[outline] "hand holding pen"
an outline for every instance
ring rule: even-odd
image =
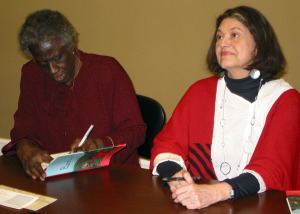
[[[78,139],[75,140],[72,144],[70,148],[71,149],[71,153],[76,152],[77,150],[77,148],[82,147],[85,142],[92,131],[94,127],[94,125],[91,125],[83,137],[79,143],[78,144]]]

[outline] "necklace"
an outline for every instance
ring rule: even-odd
[[[231,172],[232,168],[232,167],[229,162],[226,161],[225,154],[225,144],[226,146],[225,139],[225,131],[226,123],[225,114],[226,94],[227,88],[227,84],[225,81],[225,87],[221,104],[220,109],[221,114],[220,125],[222,132],[221,146],[223,151],[223,161],[220,165],[220,169],[221,173],[227,177],[227,175]],[[255,122],[255,110],[256,102],[261,86],[262,86],[263,78],[261,78],[259,83],[258,92],[256,96],[255,97],[253,114],[250,121],[250,131],[246,141],[243,146],[243,152],[242,157],[241,157],[237,166],[236,172],[238,172],[241,166],[242,158],[246,155],[247,164],[249,162],[250,158],[253,153],[255,148],[255,144],[252,140],[252,135],[253,129]]]
[[[80,59],[76,54],[75,56],[75,62],[76,60],[75,64],[76,62],[75,67],[75,71],[74,76],[72,82],[72,83],[68,88],[71,90],[73,90],[75,81],[75,79],[77,76],[81,67],[82,63]]]

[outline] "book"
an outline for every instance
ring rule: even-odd
[[[290,191],[286,191],[287,198],[286,196],[287,203],[289,207],[290,213],[293,214],[300,214],[300,190],[292,190]]]
[[[46,173],[46,177],[50,177],[69,173],[76,172],[98,168],[108,166],[110,162],[111,157],[118,152],[124,148],[127,144],[120,144],[120,145],[92,150],[72,153],[67,152],[54,154],[51,155],[54,159],[48,164],[43,163],[42,166]]]

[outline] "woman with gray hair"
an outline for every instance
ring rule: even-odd
[[[53,158],[48,154],[62,152],[69,150],[74,151],[79,149],[88,150],[104,147],[116,146],[125,142],[127,146],[111,159],[112,163],[138,165],[137,148],[144,142],[146,126],[143,121],[133,87],[129,77],[122,67],[115,59],[111,57],[85,53],[76,48],[76,31],[69,21],[58,11],[42,10],[33,13],[28,16],[20,31],[19,40],[22,51],[33,59],[24,65],[22,69],[21,86],[18,108],[14,116],[15,123],[11,133],[11,141],[2,150],[4,155],[10,155],[17,154],[22,163],[26,173],[34,179],[45,180],[45,173],[40,164],[44,162],[50,162]],[[83,145],[78,149],[79,143],[86,130],[91,124],[95,125],[93,131]]]

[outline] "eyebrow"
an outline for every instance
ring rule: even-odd
[[[244,30],[242,28],[238,27],[234,27],[230,28],[230,31],[236,30],[240,30],[240,31],[244,32]],[[223,33],[222,32],[222,31],[218,28],[217,32]]]

